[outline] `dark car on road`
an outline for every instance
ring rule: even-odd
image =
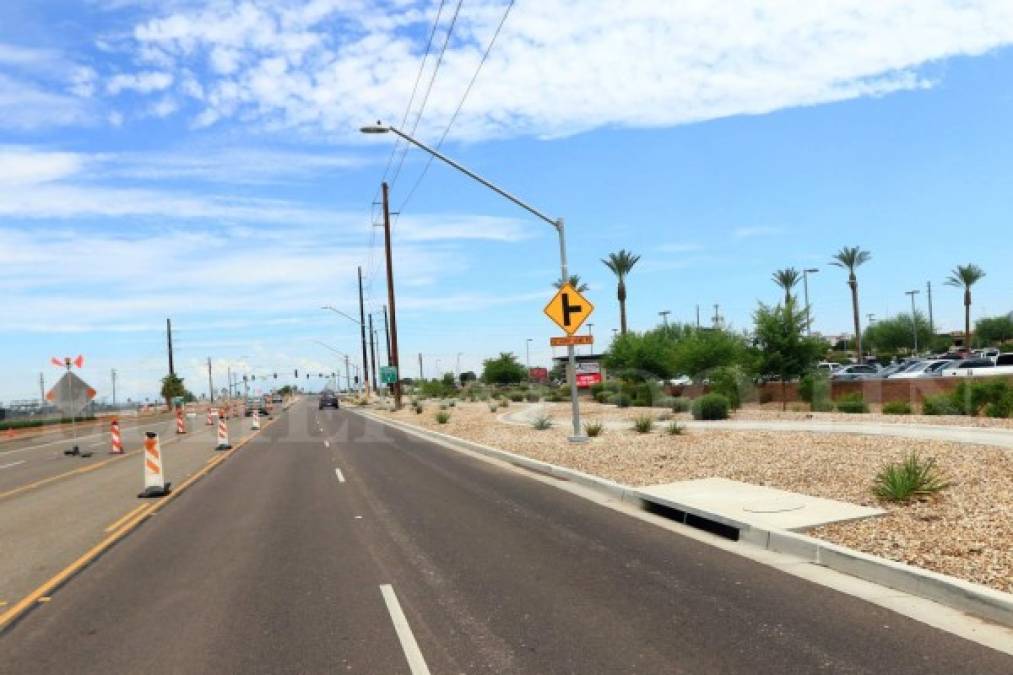
[[[337,396],[334,392],[326,391],[321,394],[319,400],[319,409],[321,410],[326,407],[330,407],[335,409],[339,409],[339,401]]]

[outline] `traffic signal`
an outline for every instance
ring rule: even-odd
[[[299,377],[297,368],[296,370],[295,368],[294,373],[294,377],[297,378]]]
[[[357,384],[359,383],[359,376],[357,375],[355,375],[353,379],[354,379],[354,383]]]
[[[256,377],[254,373],[251,377],[251,378],[254,382],[256,379]]]
[[[278,376],[277,373],[273,373],[273,378],[276,379],[277,379]]]

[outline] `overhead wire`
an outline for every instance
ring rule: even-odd
[[[488,43],[479,63],[446,127],[434,148],[439,150],[457,119],[470,94],[479,75],[516,1],[510,0],[493,34]],[[433,161],[434,157],[430,154],[424,167],[397,210],[399,215],[414,194],[427,173]]]

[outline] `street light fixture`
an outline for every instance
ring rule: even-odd
[[[562,218],[552,218],[441,153],[409,135],[390,125],[385,125],[378,121],[375,125],[361,126],[360,131],[365,134],[379,134],[392,133],[439,159],[554,227],[558,235],[560,263],[560,279],[565,280],[569,278],[566,250],[564,222]],[[568,439],[573,442],[584,442],[588,437],[581,432],[578,396],[576,382],[576,362],[574,345],[567,346],[569,368],[568,377],[570,385],[573,433]]]
[[[663,325],[667,328],[669,324],[668,321],[668,317],[671,313],[670,309],[657,312],[662,317],[663,321]]]
[[[808,274],[820,272],[818,268],[809,268],[807,269],[803,269],[803,277],[806,320],[806,330],[807,336],[811,336],[811,328],[810,305],[808,287]]]

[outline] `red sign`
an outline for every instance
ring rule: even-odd
[[[576,383],[578,388],[587,388],[591,386],[602,382],[602,376],[600,372],[590,372],[586,373],[577,373],[576,378]]]
[[[529,369],[529,379],[536,381],[546,381],[548,378],[548,369],[541,367],[534,367]]]

